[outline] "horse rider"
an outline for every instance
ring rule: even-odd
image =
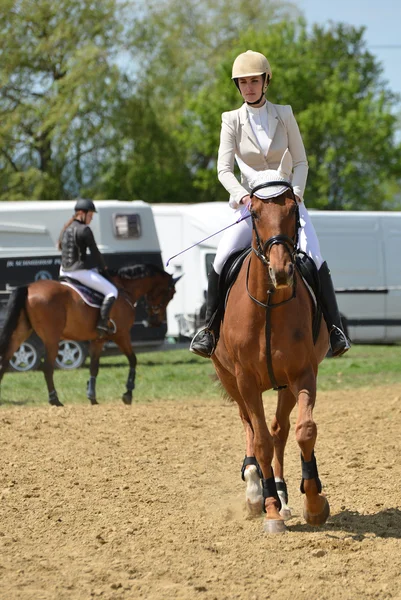
[[[351,347],[344,332],[329,269],[321,254],[318,239],[303,200],[308,171],[308,164],[302,137],[291,106],[273,104],[266,100],[266,92],[273,76],[269,62],[263,54],[249,50],[235,58],[232,69],[232,78],[245,103],[238,109],[223,113],[217,165],[218,178],[230,195],[229,205],[236,210],[234,221],[249,215],[248,206],[251,202],[249,181],[246,176],[246,167],[254,171],[277,170],[286,149],[293,158],[292,183],[295,197],[299,205],[300,217],[299,248],[313,259],[318,270],[321,287],[320,303],[329,331],[332,356],[340,356]],[[218,246],[215,258],[208,279],[206,326],[195,334],[190,347],[191,351],[203,357],[210,357],[215,350],[216,338],[211,319],[219,304],[219,276],[228,257],[233,253],[250,245],[252,238],[252,219],[246,219],[226,230]],[[234,164],[235,158],[242,169],[240,183],[234,173]]]
[[[100,314],[96,329],[100,338],[108,334],[114,333],[114,328],[109,328],[108,322],[111,309],[118,295],[118,290],[113,284],[96,270],[88,267],[87,249],[89,249],[96,266],[102,271],[108,272],[104,259],[97,246],[90,224],[94,214],[98,212],[93,202],[88,199],[78,199],[74,207],[75,215],[64,225],[59,238],[58,247],[61,251],[61,258],[60,277],[71,277],[92,289],[105,295],[100,310]]]

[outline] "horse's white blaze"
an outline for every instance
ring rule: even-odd
[[[262,490],[260,482],[260,478],[255,465],[251,465],[246,468],[244,475],[245,480],[246,484],[246,503],[248,510],[250,514],[260,514],[263,509],[263,499]]]
[[[290,519],[292,515],[289,507],[286,501],[285,497],[285,493],[282,491],[278,490],[277,492],[280,500],[281,502],[281,507],[280,514],[284,520],[286,520]],[[279,482],[283,482],[282,478],[276,477],[275,478],[276,483]]]

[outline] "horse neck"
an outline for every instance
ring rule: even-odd
[[[135,302],[148,293],[152,287],[152,277],[146,277],[135,279],[127,279],[118,277],[118,286],[123,288],[130,297]]]

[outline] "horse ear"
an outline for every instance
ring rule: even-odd
[[[235,159],[241,172],[246,178],[249,181],[253,180],[257,174],[258,172],[243,162],[241,158],[236,155],[235,154]]]
[[[292,157],[288,149],[289,148],[287,148],[284,153],[281,160],[280,164],[277,170],[284,176],[288,179],[289,179],[292,173],[292,169],[293,165]]]

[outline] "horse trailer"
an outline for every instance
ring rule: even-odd
[[[322,254],[331,270],[340,310],[351,338],[355,343],[401,343],[401,265],[399,258],[401,251],[401,212],[376,212],[324,211],[310,210],[310,215],[319,237]],[[205,241],[201,241],[228,225],[232,218],[233,212],[225,202],[197,204],[162,204],[152,205],[164,263],[172,256],[200,241],[200,244],[174,258],[167,269],[174,275],[184,274],[181,284],[168,308],[168,335],[178,339],[192,336],[201,322],[207,287],[207,274],[214,257],[221,233]]]
[[[75,201],[0,201],[0,328],[9,294],[13,288],[41,279],[57,279],[60,265],[60,253],[56,246],[61,229],[74,213]],[[150,263],[162,267],[162,258],[151,207],[143,201],[128,202],[109,200],[96,202],[97,213],[91,224],[95,238],[109,268],[119,268],[126,265]],[[166,324],[153,328],[147,326],[147,316],[143,302],[139,302],[134,325],[131,334],[136,349],[151,349],[163,345],[167,328]],[[10,364],[16,370],[28,370],[37,366],[43,353],[43,347],[39,338],[33,334],[16,352]],[[84,362],[87,354],[87,344],[68,340],[60,342],[60,350],[56,363],[61,368],[75,368]],[[117,347],[108,341],[105,345],[105,353],[113,353]]]

